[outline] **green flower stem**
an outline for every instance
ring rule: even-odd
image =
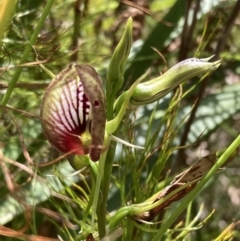
[[[106,224],[107,204],[109,189],[112,170],[113,163],[115,155],[116,142],[110,142],[109,147],[106,159],[104,170],[104,178],[102,178],[101,184],[101,188],[102,200],[99,200],[97,210],[99,235],[100,239],[104,237],[106,234]],[[106,130],[108,134],[116,134],[120,128],[121,122],[126,110],[133,92],[137,85],[139,83],[145,78],[148,73],[147,71],[147,73],[138,79],[132,86],[129,90],[124,93],[124,98],[120,98],[121,106],[121,108],[116,112],[118,113],[114,119],[112,119],[113,117],[113,113],[112,109],[111,109],[108,104],[108,114],[107,118],[111,120],[107,122],[106,129]]]
[[[119,126],[126,109],[126,105],[122,108],[113,120],[114,115],[113,110],[113,105],[117,91],[121,88],[124,82],[124,72],[125,66],[130,50],[132,42],[132,20],[133,19],[129,18],[127,23],[122,37],[114,52],[110,62],[107,77],[106,89],[107,103],[107,120],[111,122],[112,126],[109,122],[106,126],[106,130],[108,134],[116,133],[119,129]],[[107,204],[110,182],[112,172],[112,168],[115,155],[116,143],[117,142],[110,143],[108,151],[104,168],[104,178],[101,179],[101,185],[100,189],[102,197],[102,201],[100,198],[98,201],[97,213],[98,219],[98,224],[99,238],[102,239],[106,234],[106,224],[107,208]],[[125,103],[127,105],[129,101],[133,91],[133,89]]]
[[[110,144],[107,155],[104,170],[104,177],[102,178],[100,191],[101,193],[102,198],[99,199],[98,204],[97,210],[98,222],[98,226],[99,238],[102,239],[106,234],[106,224],[107,208],[107,204],[109,189],[113,163],[115,155],[116,143],[117,142],[110,142]]]
[[[115,155],[116,142],[110,142],[109,147],[106,159],[104,170],[104,178],[102,178],[101,184],[101,188],[100,188],[102,196],[102,200],[99,200],[97,210],[99,235],[100,239],[104,237],[106,234],[106,224],[107,204],[109,189],[112,170],[113,163]],[[145,78],[148,73],[147,71],[147,73],[139,78],[132,86],[129,90],[124,93],[124,98],[120,98],[120,100],[116,102],[121,102],[121,107],[116,117],[112,120],[108,122],[106,126],[106,130],[108,134],[113,134],[114,133],[116,135],[118,131],[121,124],[121,121],[125,113],[125,111],[128,105],[133,92],[137,85],[139,83]]]
[[[114,98],[109,97],[107,103],[107,120],[112,120],[114,116],[113,113],[113,105],[109,103],[114,103]]]
[[[26,62],[29,55],[31,51],[32,47],[35,43],[37,39],[39,33],[45,21],[45,20],[49,13],[51,8],[54,1],[55,0],[48,0],[46,5],[44,9],[40,19],[32,35],[28,45],[27,46],[25,50],[21,60],[20,60],[19,64],[22,64]],[[22,68],[17,68],[15,74],[14,74],[7,90],[4,96],[1,104],[5,106],[8,102],[15,86],[17,82],[22,71]]]
[[[192,202],[191,201],[188,205],[187,210],[186,220],[185,225],[186,229],[188,227],[191,221],[192,206]]]
[[[240,145],[240,134],[227,149],[221,156],[214,166],[213,166],[207,174],[199,183],[183,200],[177,208],[173,213],[166,221],[162,226],[158,233],[156,234],[152,240],[152,241],[156,241],[160,240],[167,231],[167,230],[184,210],[188,205],[199,193],[203,188],[205,184],[209,181],[218,170],[227,160],[234,152]]]

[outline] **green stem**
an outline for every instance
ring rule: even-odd
[[[196,188],[191,191],[184,199],[173,213],[166,221],[162,226],[158,233],[156,234],[152,240],[153,241],[157,241],[161,239],[163,235],[167,232],[167,230],[184,210],[187,206],[198,194],[203,188],[205,185],[210,179],[227,160],[234,152],[240,145],[240,134],[227,149],[221,156],[214,166],[213,166],[207,174],[199,183],[196,187]]]
[[[107,204],[109,189],[112,171],[112,168],[115,154],[116,142],[111,142],[109,148],[106,159],[104,171],[104,177],[102,178],[101,187],[101,193],[102,199],[99,199],[97,210],[98,221],[98,225],[99,237],[101,240],[106,234],[106,224],[107,208]]]
[[[19,63],[20,64],[22,64],[26,62],[29,55],[32,49],[32,47],[35,43],[37,39],[39,33],[45,21],[45,20],[49,13],[51,8],[54,1],[55,0],[48,0],[46,5],[44,9],[40,19],[35,29],[27,46],[23,54],[22,58]],[[1,104],[5,106],[8,102],[15,86],[17,82],[22,71],[22,68],[17,68],[14,75],[13,76],[8,88],[4,96]]]
[[[192,202],[191,202],[188,204],[187,213],[185,225],[186,228],[189,226],[191,218],[192,208]]]
[[[107,102],[107,119],[108,121],[112,120],[114,116],[113,113],[113,108],[114,98],[113,98],[110,96]]]

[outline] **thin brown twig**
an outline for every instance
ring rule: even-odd
[[[180,146],[185,146],[187,139],[188,135],[190,131],[191,126],[195,118],[196,113],[199,106],[204,95],[207,85],[209,77],[208,77],[204,79],[200,85],[198,94],[197,95],[198,97],[193,107],[188,120],[184,128],[183,134],[182,134],[180,142]],[[183,148],[184,149],[179,149],[176,160],[177,160],[178,166],[181,162],[182,164],[184,159],[185,161],[184,155],[185,157],[185,149]]]
[[[221,51],[224,47],[226,43],[228,37],[234,25],[234,23],[239,14],[240,10],[240,0],[238,0],[233,8],[231,13],[230,14],[228,19],[223,29],[222,30],[221,35],[220,35],[218,43],[215,50],[215,58],[217,58],[218,60]]]
[[[121,0],[121,3],[125,4],[129,6],[137,9],[152,17],[159,22],[163,20],[162,19],[158,17],[152,12],[148,9],[143,6],[138,5],[134,3],[131,1],[125,0]],[[167,26],[174,26],[170,23],[166,23]]]
[[[197,14],[199,10],[200,6],[200,1],[202,0],[198,0],[196,1],[194,10],[193,17],[190,27],[188,27],[188,22],[189,10],[192,3],[192,0],[188,1],[188,7],[185,19],[184,28],[181,39],[181,47],[179,52],[179,56],[178,60],[181,61],[186,58],[187,58],[187,54],[188,54],[191,47],[191,44],[193,36],[193,32],[195,28],[197,21]]]
[[[10,171],[9,170],[4,161],[2,152],[0,150],[0,163],[1,167],[5,180],[5,181],[7,185],[8,190],[12,193],[14,192],[15,188],[16,185],[13,182]]]
[[[33,90],[43,89],[45,88],[50,84],[48,83],[44,83],[34,82],[32,83],[17,83],[15,87],[18,88],[30,90],[34,91]],[[4,82],[0,81],[0,89],[7,89],[9,86],[9,84]]]
[[[18,124],[14,117],[11,114],[10,116],[14,123],[17,129],[18,134],[21,147],[23,154],[25,158],[29,165],[30,165],[34,164],[33,160],[32,160],[26,147],[22,133]]]
[[[14,181],[10,172],[5,163],[9,161],[15,164],[18,163],[13,161],[12,160],[5,157],[1,151],[0,152],[0,161],[3,172],[8,189],[13,197],[18,201],[18,203],[22,205],[25,210],[27,210],[28,206],[28,205],[24,200],[23,202],[23,197],[21,194],[21,192],[17,192],[16,190],[20,190],[18,184],[14,182]],[[21,229],[22,231],[26,230],[26,229],[30,224],[29,219],[30,221],[29,215],[31,215],[32,214],[27,211],[23,213],[25,217],[27,222],[27,225]],[[20,163],[23,166],[27,168],[26,166]]]
[[[59,241],[59,239],[55,239],[41,236],[36,235],[32,235],[24,234],[23,232],[14,230],[4,226],[0,225],[0,235],[7,237],[10,237],[24,240],[29,241]]]
[[[183,58],[183,53],[187,52],[186,51],[185,49],[186,49],[187,44],[189,44],[189,40],[187,39],[188,35],[188,26],[189,12],[192,1],[193,0],[188,0],[187,2],[185,11],[184,16],[184,23],[182,32],[181,37],[181,43],[180,47],[178,60],[182,60]]]
[[[11,69],[26,67],[35,67],[37,65],[44,64],[42,63],[52,62],[48,60],[50,59],[46,59],[46,60],[39,61],[38,59],[38,61],[30,62],[22,64],[16,65],[10,65],[5,67],[1,67],[0,70],[5,71]]]
[[[20,168],[31,175],[31,176],[35,176],[41,183],[45,183],[47,181],[46,180],[39,176],[32,170],[30,168],[23,164],[10,159],[4,156],[0,149],[0,164],[3,170],[4,178],[5,176],[6,183],[11,194],[16,200],[18,200],[19,204],[23,205],[25,211],[25,215],[28,214],[28,211],[32,210],[33,207],[23,200],[23,196],[18,192],[16,192],[22,190],[20,189],[19,189],[18,185],[14,183],[11,177],[11,175],[5,163],[10,163],[8,164],[14,165]],[[60,220],[61,221],[67,226],[71,229],[76,229],[76,225],[74,225],[69,221],[61,215],[54,212],[50,210],[43,208],[38,207],[34,209],[38,211],[39,211],[59,221]],[[62,196],[62,195],[50,190],[52,195],[53,195],[58,198],[66,201],[70,203],[73,203],[71,199]]]

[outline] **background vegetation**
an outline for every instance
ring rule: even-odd
[[[108,65],[113,52],[121,37],[129,17],[133,17],[133,43],[125,74],[125,89],[150,68],[149,79],[156,77],[180,61],[192,57],[204,58],[215,54],[214,60],[222,59],[221,67],[204,79],[196,78],[188,81],[158,102],[137,108],[130,105],[117,136],[125,141],[146,147],[144,151],[135,149],[118,144],[115,155],[107,208],[109,213],[106,218],[108,224],[118,209],[133,204],[140,204],[165,187],[180,173],[200,158],[216,151],[221,154],[240,133],[240,82],[239,77],[240,21],[239,17],[240,1],[196,0],[136,0],[132,1],[100,0],[72,0],[64,1],[20,0],[16,2],[15,13],[10,9],[8,17],[0,8],[1,30],[5,29],[0,56],[0,95],[2,102],[0,113],[0,190],[0,240],[55,240],[94,240],[91,234],[98,240],[97,222],[92,223],[91,211],[86,214],[87,205],[91,196],[92,179],[88,169],[78,175],[71,175],[74,171],[64,158],[55,165],[40,167],[35,165],[49,162],[61,156],[46,140],[42,132],[40,122],[38,118],[43,94],[51,79],[40,63],[56,75],[71,62],[88,63],[95,67],[100,74],[105,85]],[[160,212],[155,219],[146,224],[137,222],[127,216],[116,225],[123,231],[118,240],[240,240],[240,226],[237,222],[240,218],[239,154],[237,149],[221,170],[213,177],[164,234],[160,239],[157,235],[162,226],[182,201],[178,200]],[[34,34],[45,13],[47,17],[36,36]],[[233,222],[229,232],[223,232]],[[7,110],[2,107],[6,105],[14,109]],[[181,98],[190,88],[191,92]],[[116,240],[116,236],[109,239]]]

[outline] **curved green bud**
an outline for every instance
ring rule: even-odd
[[[98,161],[103,148],[106,118],[105,97],[100,78],[94,68],[89,65],[85,65],[71,64],[71,65],[58,74],[50,84],[44,96],[41,110],[42,124],[43,131],[46,137],[52,145],[62,152],[77,155],[84,155],[89,154],[92,161]]]
[[[107,97],[108,100],[113,99],[118,90],[122,87],[124,80],[124,75],[125,65],[130,52],[131,47],[132,43],[132,18],[129,18],[124,31],[123,35],[114,52],[110,62],[108,71],[107,76],[107,83],[106,87]]]
[[[221,60],[216,61],[212,63],[208,62],[213,56],[203,59],[192,58],[184,60],[171,68],[165,73],[159,77],[143,83],[138,84],[133,94],[131,99],[131,103],[135,105],[141,105],[151,103],[158,100],[163,97],[179,85],[190,78],[216,70],[221,64]]]

